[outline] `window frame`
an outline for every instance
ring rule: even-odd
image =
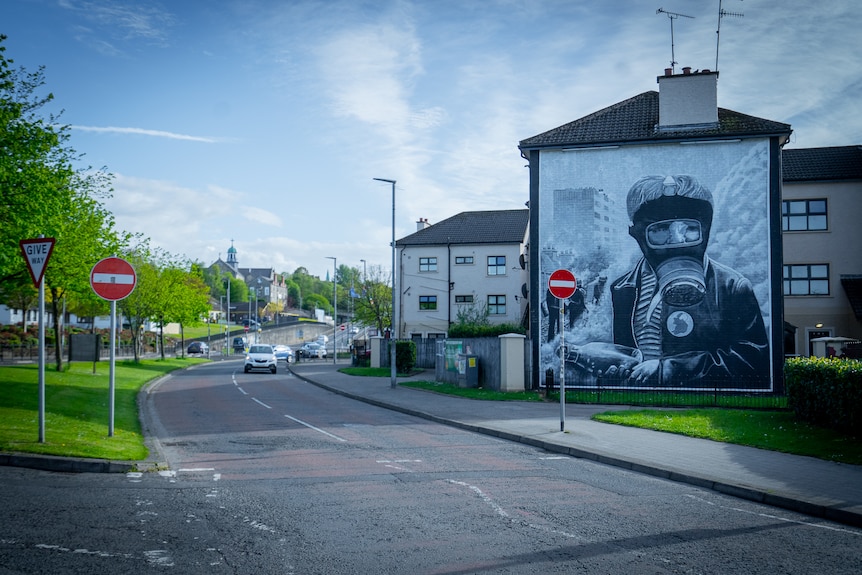
[[[422,273],[437,272],[437,263],[438,258],[435,256],[423,256],[419,258],[419,272]]]
[[[463,295],[455,295],[455,301],[454,299],[456,305],[470,305],[474,303],[475,299],[472,294],[465,294]],[[460,298],[464,301],[459,301]]]
[[[827,198],[813,198],[809,199],[794,199],[782,200],[781,209],[781,228],[782,232],[822,231],[828,231],[829,222],[828,219],[828,202]],[[791,222],[800,222],[804,220],[804,227],[791,228]],[[804,205],[803,211],[795,212],[791,209],[795,205]],[[818,222],[822,219],[822,228],[818,225],[812,225],[812,221]],[[822,204],[822,210],[817,206],[812,206],[812,204]]]
[[[802,297],[821,296],[831,296],[829,279],[830,275],[830,265],[826,263],[817,263],[815,264],[783,264],[782,279],[782,295],[787,296],[798,296]],[[812,282],[819,286],[825,286],[825,291],[818,289],[812,290]],[[820,268],[824,269],[826,274],[820,274]]]
[[[489,294],[487,297],[487,307],[488,315],[498,316],[503,315],[507,315],[507,305],[506,296],[503,294]],[[493,303],[491,302],[493,297]],[[501,307],[503,311],[500,311]]]
[[[438,307],[438,300],[437,295],[419,295],[419,311],[436,311]]]
[[[474,265],[474,256],[455,256],[455,265]]]
[[[507,275],[507,256],[503,255],[496,255],[494,256],[487,256],[486,263],[487,263],[486,270],[487,276],[492,277],[504,276]],[[497,272],[502,271],[502,274]],[[492,258],[494,262],[492,265]]]

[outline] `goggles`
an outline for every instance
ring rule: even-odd
[[[674,248],[695,246],[702,243],[701,223],[694,219],[676,219],[660,221],[650,224],[646,227],[646,244],[652,248]]]

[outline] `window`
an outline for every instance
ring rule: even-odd
[[[437,271],[437,257],[419,257],[419,272],[428,272]]]
[[[488,315],[506,315],[506,295],[488,295]]]
[[[783,265],[783,287],[784,295],[829,295],[829,284],[828,280],[829,272],[829,268],[828,264],[812,264],[808,265]]]
[[[455,304],[472,304],[474,301],[473,295],[455,295]]]
[[[488,256],[487,261],[487,272],[489,276],[506,275],[506,256]]]
[[[419,296],[419,310],[437,310],[437,296]]]
[[[455,265],[471,265],[475,262],[473,256],[456,256],[455,261]]]
[[[827,203],[825,199],[817,199],[815,200],[787,200],[782,202],[782,231],[827,230]]]

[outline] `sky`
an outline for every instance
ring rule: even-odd
[[[390,270],[393,212],[392,185],[373,178],[395,180],[395,238],[412,234],[420,217],[433,224],[466,210],[523,209],[529,196],[528,168],[517,147],[521,141],[647,91],[658,90],[657,79],[666,67],[718,70],[718,106],[790,125],[794,131],[787,148],[862,145],[862,4],[855,0],[802,1],[736,0],[542,0],[3,0],[0,18],[7,58],[30,72],[44,66],[45,87],[56,99],[42,112],[62,112],[58,122],[72,127],[70,146],[83,155],[82,167],[104,168],[113,175],[113,197],[104,202],[121,230],[146,235],[154,246],[209,266],[235,245],[240,267],[260,267],[290,273],[300,266],[323,280],[336,264],[359,268]]]

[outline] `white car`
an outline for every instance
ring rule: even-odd
[[[244,372],[248,373],[254,370],[267,370],[274,374],[277,372],[277,359],[272,346],[265,344],[254,344],[250,346],[245,358],[244,368]]]

